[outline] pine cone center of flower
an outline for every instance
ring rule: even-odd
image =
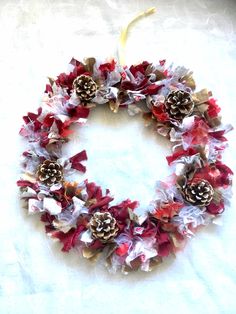
[[[206,180],[202,180],[195,183],[190,184],[183,188],[182,194],[185,200],[190,203],[197,206],[203,207],[208,206],[211,202],[213,198],[214,190],[210,183]]]
[[[117,234],[119,229],[117,225],[116,219],[108,212],[100,213],[102,212],[95,212],[89,222],[89,227],[92,233],[92,236],[94,239],[98,239],[103,242],[107,242],[113,240],[113,239]]]
[[[91,100],[95,95],[98,87],[97,86],[97,85],[91,77],[86,75],[79,75],[73,82],[73,87],[76,93],[81,100],[86,102]]]
[[[193,112],[194,107],[194,103],[192,99],[191,94],[185,91],[181,90],[178,90],[170,92],[165,101],[165,107],[166,111],[171,119],[178,120],[182,120]]]
[[[40,182],[41,182],[47,185],[48,186],[52,186],[50,185],[56,184],[62,181],[63,179],[63,169],[61,165],[54,161],[49,160],[45,160],[42,164],[39,165],[37,172],[37,176]]]

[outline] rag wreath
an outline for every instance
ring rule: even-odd
[[[72,58],[67,73],[62,73],[55,79],[49,78],[41,105],[36,113],[29,113],[23,117],[24,123],[20,132],[30,146],[23,154],[21,165],[23,172],[21,178],[17,183],[21,191],[21,196],[30,214],[39,213],[49,236],[63,243],[62,251],[66,252],[75,247],[86,259],[95,260],[102,253],[106,264],[112,272],[119,270],[125,273],[131,270],[149,271],[166,257],[183,248],[187,238],[192,236],[198,227],[210,223],[223,212],[230,196],[232,170],[221,161],[223,151],[227,145],[225,135],[232,127],[228,125],[222,125],[219,114],[220,108],[210,92],[206,89],[196,92],[192,72],[184,67],[166,66],[165,59],[155,64],[146,61],[136,65],[124,66],[113,59],[102,63],[94,58],[85,59],[84,63]],[[156,195],[147,208],[143,209],[141,215],[136,214],[139,203],[128,199],[116,204],[108,189],[104,190],[93,182],[84,181],[80,182],[71,181],[69,177],[77,171],[85,173],[86,169],[82,162],[88,158],[84,150],[69,158],[62,155],[62,145],[68,141],[72,132],[71,126],[77,124],[85,124],[91,110],[96,110],[96,106],[108,106],[115,114],[120,110],[126,110],[130,116],[142,113],[146,126],[153,126],[156,131],[168,139],[172,144],[172,154],[166,158],[172,174],[163,182],[159,181],[156,186]],[[145,103],[145,110],[141,109],[140,103]]]

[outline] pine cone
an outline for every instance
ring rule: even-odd
[[[94,98],[95,94],[97,90],[97,85],[91,77],[86,75],[79,75],[73,82],[73,88],[75,89],[76,93],[78,96],[82,101],[87,102]]]
[[[54,161],[49,160],[45,160],[42,164],[39,165],[37,172],[37,176],[39,180],[40,181],[46,185],[49,186],[56,184],[62,181],[63,179],[63,168],[61,165]]]
[[[191,94],[185,91],[181,90],[178,90],[170,92],[165,101],[165,108],[170,118],[181,121],[192,113],[194,107],[194,103],[192,99]]]
[[[90,220],[89,225],[93,238],[98,239],[103,242],[107,242],[112,240],[117,234],[119,229],[117,225],[116,219],[108,212],[100,213],[102,212],[95,212]]]
[[[209,205],[212,200],[214,192],[213,188],[209,182],[205,180],[201,180],[199,181],[191,184],[184,187],[182,191],[182,194],[185,200],[190,203],[196,206],[204,207]]]

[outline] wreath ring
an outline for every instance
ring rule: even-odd
[[[83,63],[73,58],[70,62],[68,72],[62,73],[55,79],[49,78],[41,105],[36,113],[29,113],[23,117],[24,121],[20,133],[29,144],[29,149],[23,152],[21,165],[23,172],[20,179],[17,183],[20,188],[21,196],[30,214],[41,213],[41,220],[45,223],[46,233],[63,244],[62,251],[66,252],[75,247],[86,259],[95,260],[102,253],[106,264],[111,272],[121,271],[125,273],[135,270],[149,271],[166,257],[182,249],[187,239],[192,236],[198,227],[213,222],[224,210],[230,196],[233,174],[230,168],[221,162],[222,154],[227,145],[225,135],[232,127],[228,125],[222,125],[219,114],[220,108],[210,92],[205,89],[195,93],[196,86],[191,71],[183,67],[166,66],[165,59],[156,64],[145,61],[137,65],[124,66],[113,59],[104,63],[89,57]],[[119,110],[127,110],[130,115],[143,114],[145,124],[154,126],[155,130],[173,143],[173,155],[166,157],[172,173],[165,182],[159,181],[156,186],[156,197],[141,215],[137,215],[138,202],[127,199],[115,205],[109,190],[104,191],[94,183],[86,180],[81,183],[70,181],[69,176],[77,171],[86,172],[83,162],[88,158],[84,150],[69,158],[63,157],[61,148],[70,138],[72,124],[85,124],[91,110],[96,110],[96,105],[107,106],[115,113]],[[139,106],[141,101],[145,103],[144,112]]]

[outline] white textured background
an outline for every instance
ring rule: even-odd
[[[210,226],[201,231],[175,259],[170,259],[155,271],[147,274],[132,274],[127,277],[120,275],[110,276],[101,264],[95,267],[82,260],[73,252],[66,254],[60,252],[60,246],[47,238],[36,217],[29,217],[20,207],[15,182],[19,175],[19,157],[24,145],[18,134],[21,123],[21,116],[29,110],[34,111],[39,105],[47,75],[54,76],[65,70],[71,57],[80,58],[91,56],[102,58],[116,56],[119,32],[122,26],[137,13],[151,6],[157,6],[158,13],[139,22],[130,35],[126,52],[128,63],[135,63],[147,59],[155,62],[165,58],[169,61],[193,69],[199,88],[208,87],[219,101],[225,121],[236,125],[236,1],[232,0],[188,0],[130,1],[34,0],[9,1],[0,0],[0,152],[1,205],[0,224],[0,313],[23,314],[40,313],[67,313],[100,314],[133,313],[138,314],[167,313],[236,314],[236,232],[235,223],[236,217],[235,200],[221,218],[222,226]],[[89,157],[87,177],[105,187],[109,187],[119,200],[128,196],[133,199],[139,199],[144,207],[152,197],[155,180],[164,178],[167,173],[165,158],[169,151],[168,145],[150,131],[144,129],[141,119],[128,117],[124,112],[115,116],[107,110],[99,110],[92,114],[87,127],[80,129],[67,150],[68,154],[87,147]],[[235,170],[235,132],[230,132],[230,146],[225,155],[225,162]]]

